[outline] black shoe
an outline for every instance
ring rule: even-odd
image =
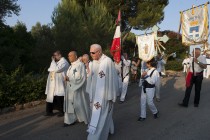
[[[64,123],[63,127],[68,127],[76,124],[76,122],[75,122],[71,124],[68,124]]]
[[[154,119],[157,119],[158,117],[159,111],[155,114],[154,115]]]
[[[198,107],[199,105],[198,104],[194,104],[194,107]]]
[[[125,102],[123,101],[119,101],[119,104],[123,104]]]
[[[139,117],[138,121],[144,121],[146,118]]]
[[[56,116],[59,117],[63,117],[64,115],[65,114],[61,112]]]
[[[67,127],[71,125],[72,124],[68,124],[64,123],[63,127]]]
[[[47,113],[43,116],[54,116],[54,113]]]
[[[181,107],[186,107],[187,108],[189,106],[182,103],[177,104]]]

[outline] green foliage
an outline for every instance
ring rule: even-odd
[[[189,48],[183,45],[182,44],[181,35],[176,33],[177,32],[169,31],[164,31],[162,32],[158,32],[159,36],[162,36],[166,34],[170,39],[169,40],[165,45],[164,43],[164,45],[166,49],[165,53],[168,54],[172,54],[170,53],[176,52],[176,59],[175,59],[171,57],[168,60],[166,65],[166,69],[169,70],[173,70],[178,71],[182,69],[182,61],[185,57],[186,56],[186,52],[188,49]]]
[[[172,61],[167,61],[167,63],[165,67],[167,71],[168,70],[181,71],[183,69],[182,65],[182,61],[178,61],[174,60],[173,61],[171,60]]]
[[[133,57],[134,51],[137,53],[138,51],[138,47],[134,44],[136,44],[136,38],[135,34],[131,33],[128,33],[128,34],[124,42],[123,43],[123,52],[127,52],[129,55],[129,57]]]
[[[18,15],[20,10],[20,6],[18,5],[17,4],[17,0],[1,0],[0,3],[0,29],[3,25],[4,27],[4,20],[5,22],[4,18],[7,17],[13,16],[12,15],[13,13],[17,15]]]
[[[20,65],[26,65],[26,69],[30,69],[31,65],[31,59],[32,61],[31,54],[31,50],[33,47],[33,38],[32,38],[30,33],[28,32],[27,31],[25,24],[18,22],[13,28],[7,27],[1,30],[0,31],[0,55],[2,56],[0,60],[0,64],[8,71],[14,70],[16,68]]]
[[[156,24],[161,22],[164,18],[164,8],[168,5],[169,1],[170,0],[101,0],[102,3],[105,4],[106,7],[109,13],[114,17],[113,20],[113,22],[116,18],[119,10],[121,10],[122,22],[122,30],[125,31],[130,29],[133,27],[136,29],[143,30],[151,27]],[[91,0],[77,0],[79,4],[83,7],[84,7],[85,3],[91,5]]]
[[[127,17],[127,18],[130,25],[137,29],[143,30],[151,27],[157,24],[157,23],[161,23],[162,20],[163,22],[164,16],[164,9],[168,4],[169,1],[167,0],[133,0],[136,1],[136,7],[135,4],[131,4],[131,7],[126,11],[127,15],[132,15]],[[132,11],[131,12],[134,14],[129,14],[130,12],[130,9],[133,9],[131,8],[137,9]],[[135,6],[136,8],[133,7]]]
[[[57,48],[55,47],[54,30],[50,25],[42,25],[38,22],[35,26],[32,26],[31,33],[32,36],[34,40],[34,46],[32,50],[31,49],[32,62],[34,66],[34,63],[36,67],[30,66],[34,69],[31,69],[31,71],[39,72],[39,71],[44,69],[48,67],[51,60],[50,57],[51,59],[52,54]]]
[[[170,53],[176,52],[177,56],[177,58],[182,59],[183,59],[186,54],[186,52],[188,49],[189,48],[183,45],[182,44],[181,35],[176,33],[176,32],[171,31],[167,30],[165,31],[159,32],[158,35],[161,36],[166,35],[170,38],[166,44],[162,44],[166,47],[166,53],[168,54],[172,54]]]
[[[75,0],[62,0],[55,9],[53,15],[52,20],[55,26],[55,35],[56,43],[57,47],[67,54],[68,51],[72,50],[76,50],[81,56],[81,54],[89,52],[89,46],[94,43],[96,43],[101,44],[104,49],[106,49],[108,45],[109,46],[110,46],[113,36],[115,27],[114,25],[112,16],[109,14],[107,9],[105,5],[99,0],[95,0],[91,2],[91,5],[85,3],[83,7]]]
[[[12,106],[17,103],[20,104],[26,103],[32,101],[39,100],[45,98],[45,93],[44,95],[45,90],[46,80],[46,76],[43,74],[39,75],[35,75],[31,73],[25,73],[23,69],[23,67],[19,67],[15,70],[10,73],[6,72],[1,66],[0,68],[0,108]]]

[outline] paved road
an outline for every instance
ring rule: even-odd
[[[201,102],[199,108],[193,108],[193,102],[194,92],[192,92],[190,103],[188,108],[180,108],[177,104],[184,96],[184,77],[171,77],[162,79],[161,102],[156,104],[160,112],[160,118],[154,120],[150,111],[148,109],[148,116],[145,122],[136,122],[139,115],[140,108],[139,103],[139,99],[140,91],[137,84],[130,85],[126,103],[122,104],[116,103],[114,111],[115,133],[108,138],[111,140],[210,140],[210,80],[204,80],[201,98]],[[40,105],[40,106],[33,108],[1,115],[0,116],[0,140],[85,140],[87,136],[86,130],[87,126],[83,124],[77,124],[67,128],[63,128],[63,118],[58,118],[57,116],[49,117],[44,117],[45,105]]]

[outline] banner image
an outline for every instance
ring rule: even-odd
[[[138,46],[139,58],[146,62],[150,60],[155,56],[156,52],[154,44],[154,34],[152,34],[150,35],[136,36],[136,41]]]
[[[187,46],[193,45],[204,44],[208,39],[208,8],[206,3],[204,6],[194,7],[192,9],[182,12],[181,13],[181,19],[182,37],[182,43]]]

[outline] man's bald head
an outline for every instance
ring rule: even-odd
[[[102,55],[102,47],[98,44],[92,44],[90,47],[90,54],[93,60],[99,60]]]
[[[77,59],[77,52],[75,51],[71,51],[70,53],[69,51],[68,58],[71,63],[76,61]]]
[[[68,53],[71,53],[75,55],[77,58],[77,52],[75,51],[71,51]]]

